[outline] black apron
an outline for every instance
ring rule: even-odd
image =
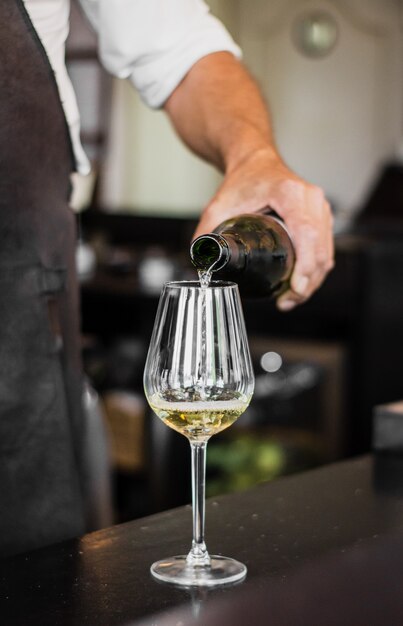
[[[81,534],[85,529],[82,487],[82,385],[78,325],[78,292],[75,273],[75,216],[68,206],[70,187],[69,177],[74,165],[70,139],[54,75],[43,47],[30,21],[22,0],[0,0],[0,556],[35,548]]]

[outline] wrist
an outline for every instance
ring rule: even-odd
[[[231,150],[227,154],[223,160],[225,165],[225,173],[228,174],[239,168],[248,161],[257,161],[264,160],[267,164],[269,168],[271,163],[274,167],[280,163],[283,164],[281,157],[275,147],[270,143],[260,139],[259,141],[243,143],[241,142]]]

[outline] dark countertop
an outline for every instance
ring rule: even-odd
[[[90,534],[82,538],[5,560],[0,563],[0,623],[4,626],[56,626],[92,624],[99,626],[111,626],[135,623],[176,626],[192,624],[255,624],[327,626],[332,624],[389,626],[403,623],[403,603],[400,599],[403,579],[403,459],[386,457],[376,459],[368,456],[339,463],[261,485],[249,491],[208,500],[206,508],[206,536],[210,554],[221,553],[243,561],[249,569],[246,581],[238,586],[204,592],[178,589],[155,582],[149,573],[150,564],[157,559],[187,552],[191,541],[191,507],[183,507]]]

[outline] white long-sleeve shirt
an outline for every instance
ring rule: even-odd
[[[203,0],[80,0],[81,5],[98,34],[100,59],[107,70],[121,78],[128,78],[139,92],[143,100],[152,108],[161,107],[195,62],[207,54],[218,51],[229,51],[240,57],[240,50],[220,21],[211,15],[207,6]],[[55,74],[61,99],[69,126],[78,170],[82,174],[89,173],[90,166],[80,142],[80,120],[76,99],[65,65],[65,43],[69,29],[70,0],[24,0],[28,12],[47,53]]]

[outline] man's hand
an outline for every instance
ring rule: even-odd
[[[203,212],[195,236],[211,231],[226,219],[238,214],[255,212],[267,207],[273,208],[284,221],[294,243],[296,254],[296,264],[291,280],[291,288],[278,299],[278,307],[285,311],[304,301],[318,288],[333,265],[333,241],[331,212],[322,190],[304,181],[288,169],[277,152],[272,134],[269,112],[257,85],[243,65],[227,52],[219,52],[208,55],[197,62],[165,103],[165,109],[180,136],[195,153],[214,164],[225,173],[224,181],[213,199]]]
[[[224,180],[216,195],[204,211],[195,233],[195,237],[211,231],[221,222],[240,213],[252,213],[267,207],[272,208],[284,221],[292,239],[296,252],[296,262],[291,281],[291,288],[277,300],[277,307],[286,312],[306,300],[320,285],[333,266],[334,250],[332,232],[332,217],[329,205],[321,189],[307,183],[290,171],[271,149],[261,149],[244,158],[237,166],[227,172]]]

